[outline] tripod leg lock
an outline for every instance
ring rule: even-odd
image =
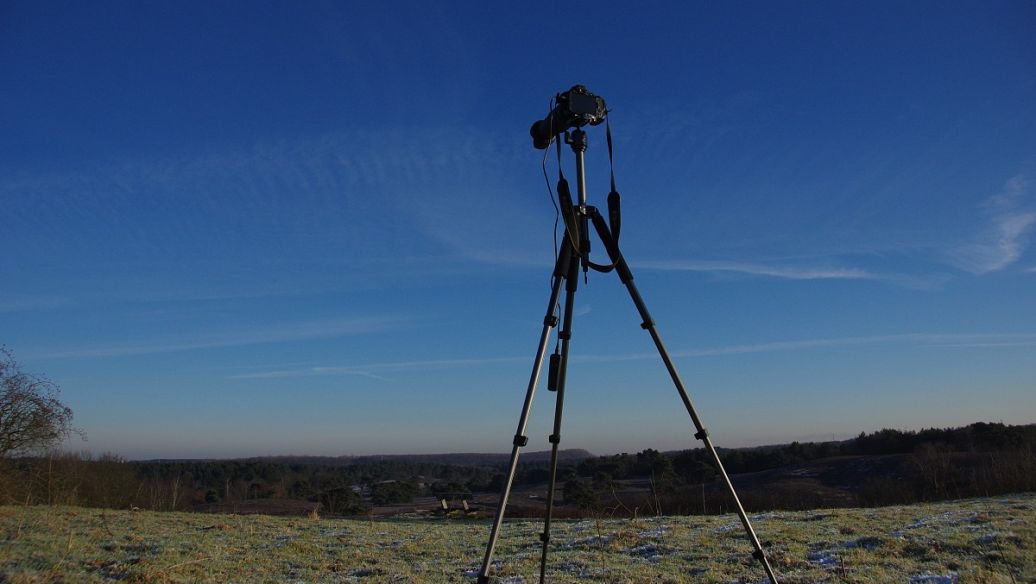
[[[528,437],[519,434],[515,434],[513,441],[513,446],[525,447],[528,443]]]
[[[566,330],[561,330],[563,331],[559,331],[558,336],[560,340],[570,340],[571,338],[571,332]]]
[[[539,538],[541,542],[545,543],[549,543],[550,539],[550,534],[546,532],[543,532],[539,534]]]
[[[761,550],[757,550],[752,553],[752,557],[757,560],[762,561],[764,560],[764,554]]]
[[[552,444],[559,444],[560,442],[560,435],[558,434],[551,434],[548,438],[549,442]]]
[[[543,323],[544,325],[552,328],[558,325],[559,320],[557,316],[553,314],[549,314],[545,316]]]
[[[702,429],[695,434],[694,433],[694,438],[695,438],[699,440],[703,440],[709,436],[707,429],[703,428]]]
[[[489,584],[490,582],[490,577],[488,576],[479,576],[477,580],[477,584]]]
[[[645,330],[648,330],[654,327],[654,323],[650,320],[647,320],[642,323],[641,323],[640,327]]]

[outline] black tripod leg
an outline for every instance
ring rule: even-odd
[[[578,256],[573,256],[567,277],[565,305],[562,326],[558,335],[561,341],[561,353],[556,385],[556,403],[553,430],[549,440],[552,445],[551,452],[549,485],[547,495],[547,505],[543,531],[540,536],[543,544],[540,567],[540,584],[544,584],[552,517],[556,488],[557,469],[567,367],[571,334],[575,295],[578,285],[578,275],[579,265]]]
[[[754,549],[753,557],[759,560],[772,584],[777,584],[777,579],[733,486],[707,431],[700,419],[643,301],[634,283],[632,274],[610,232],[604,220],[596,209],[588,208],[595,228],[606,248],[610,258],[622,282],[626,287],[642,319],[641,327],[648,331],[691,418],[696,430],[695,438],[702,440],[704,446],[709,453],[735,504],[736,510]]]
[[[560,295],[561,285],[570,270],[572,250],[567,232],[563,240],[562,248],[554,269],[552,290],[546,313],[535,359],[517,429],[513,442],[506,481],[503,487],[481,569],[477,580],[478,584],[488,584],[492,559],[505,513],[507,503],[516,472],[520,449],[527,444],[528,439],[525,435],[532,404],[552,329],[558,324],[555,311]]]

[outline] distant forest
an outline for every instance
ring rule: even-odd
[[[321,512],[334,515],[362,515],[377,506],[408,502],[421,495],[458,499],[501,490],[508,457],[499,454],[338,458],[312,457],[281,457],[228,460],[182,461],[126,461],[116,456],[55,453],[48,456],[0,459],[0,504],[55,504],[160,510],[232,510],[232,504],[261,500],[295,501],[299,508],[319,506]],[[721,450],[721,460],[739,488],[748,484],[746,506],[754,509],[846,505],[880,505],[1036,490],[1035,450],[1036,425],[1013,426],[996,423],[975,423],[965,427],[911,431],[885,429],[844,441],[803,443]],[[557,472],[567,506],[589,510],[611,504],[649,508],[668,513],[723,512],[724,503],[705,504],[706,493],[718,498],[717,472],[703,449],[664,452],[648,449],[635,454],[592,456],[582,451],[567,451]],[[816,499],[806,488],[768,487],[766,472],[819,464],[867,460],[869,472],[839,478],[848,484],[844,499]],[[541,485],[549,479],[548,461],[540,454],[519,465],[516,485]],[[625,502],[616,493],[632,483],[647,485],[647,491]]]

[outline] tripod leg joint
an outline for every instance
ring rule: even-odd
[[[571,332],[566,330],[561,330],[563,331],[559,331],[558,336],[560,340],[570,340],[571,338]]]
[[[548,438],[549,442],[552,444],[559,444],[560,442],[560,435],[558,434],[551,434]]]
[[[539,534],[539,538],[541,542],[545,543],[549,543],[550,539],[550,534],[545,532],[543,532]]]
[[[479,576],[477,580],[477,584],[489,584],[490,580],[490,576]]]
[[[648,330],[654,327],[654,323],[650,320],[645,320],[647,321],[642,322],[640,326],[643,330]]]
[[[707,429],[703,428],[701,430],[694,434],[694,438],[698,439],[699,440],[703,440],[709,436]]]
[[[552,328],[558,325],[559,320],[557,316],[552,314],[549,314],[545,316],[543,323],[544,325]]]
[[[757,560],[761,561],[764,560],[764,554],[761,550],[757,550],[752,553],[752,557]]]
[[[528,444],[528,437],[518,434],[514,435],[513,444],[514,446],[523,447]]]

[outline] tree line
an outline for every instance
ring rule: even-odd
[[[756,472],[836,456],[906,454],[918,452],[924,447],[934,447],[960,453],[973,453],[1030,450],[1036,445],[1036,425],[1011,426],[1000,423],[977,422],[964,427],[950,428],[934,428],[915,431],[884,429],[871,433],[861,432],[856,438],[844,441],[814,442],[732,449],[718,449],[725,469],[731,474]],[[691,482],[708,481],[715,473],[711,458],[703,448],[665,453],[649,449],[633,455],[627,453],[589,458],[582,461],[577,466],[578,474],[590,477],[604,472],[616,479],[656,476],[676,476]]]
[[[51,453],[0,459],[0,504],[58,504],[120,508],[136,507],[154,510],[196,510],[215,505],[258,500],[291,500],[318,503],[325,514],[355,515],[365,513],[373,506],[407,503],[419,496],[440,496],[452,499],[469,498],[473,493],[498,490],[503,484],[503,469],[497,467],[467,466],[403,461],[363,462],[349,465],[293,463],[289,464],[258,460],[169,461],[128,461],[110,453],[95,457],[87,453]],[[520,466],[516,480],[520,484],[541,482],[546,475],[545,462]]]
[[[353,515],[365,513],[373,506],[407,502],[420,495],[466,498],[475,493],[498,492],[503,487],[505,469],[500,465],[465,466],[401,459],[364,461],[346,465],[274,462],[269,460],[159,461],[126,461],[114,455],[54,453],[0,459],[0,503],[57,504],[162,510],[200,510],[209,505],[258,500],[292,500],[318,504],[325,514]],[[728,472],[735,475],[778,469],[793,464],[842,457],[890,457],[889,466],[852,488],[851,504],[875,505],[1036,490],[1033,450],[1036,445],[1036,425],[1012,426],[996,423],[976,423],[965,427],[911,431],[885,429],[840,442],[804,443],[722,450],[721,457]],[[665,513],[712,512],[731,509],[709,458],[703,448],[667,453],[648,448],[640,452],[593,457],[560,466],[558,472],[566,503],[585,508],[604,505],[622,482],[639,479],[650,484],[650,492],[623,503],[644,508],[664,508]],[[741,492],[748,507],[814,507],[832,504],[798,493],[763,487]],[[549,480],[548,463],[539,461],[519,466],[516,484],[539,485]]]
[[[790,444],[738,449],[719,449],[725,470],[741,479],[752,474],[820,461],[834,461],[829,470],[819,472],[818,482],[836,484],[834,488],[819,491],[761,480],[738,486],[739,496],[747,508],[758,510],[779,508],[800,509],[836,506],[866,506],[911,503],[1036,490],[1036,426],[980,422],[957,428],[934,428],[915,431],[884,429],[844,441]],[[664,453],[649,449],[633,455],[627,453],[586,459],[565,475],[565,502],[585,508],[617,507],[651,509],[667,514],[723,512],[733,509],[733,502],[718,480],[711,456],[703,449]],[[648,480],[649,494],[622,498],[613,494],[621,481]]]

